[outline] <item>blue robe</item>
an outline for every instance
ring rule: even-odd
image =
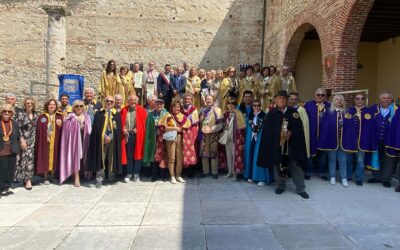
[[[391,121],[391,125],[388,132],[386,143],[386,153],[388,156],[395,157],[398,153],[400,150],[400,109],[396,108],[395,107],[396,110],[394,115]]]
[[[356,138],[357,151],[368,152],[372,152],[377,150],[377,144],[376,137],[374,129],[374,118],[372,113],[370,109],[366,107],[364,107],[360,110],[360,114],[357,114],[357,109],[354,107],[350,107],[347,112],[352,115],[354,131]]]
[[[325,151],[331,151],[338,150],[339,147],[343,150],[347,152],[357,152],[357,139],[353,125],[353,118],[351,114],[346,111],[346,110],[342,112],[342,121],[343,119],[342,133],[339,132],[339,112],[335,110],[334,112],[329,111],[325,113],[321,121],[320,126],[319,136],[318,143],[318,149]]]
[[[304,107],[306,109],[309,120],[310,143],[310,154],[314,157],[317,153],[318,138],[319,132],[319,125],[323,116],[330,107],[330,103],[326,102],[324,102],[324,110],[320,113],[318,109],[317,103],[315,100],[311,100],[306,103]]]
[[[377,148],[379,141],[383,141],[387,143],[390,126],[390,122],[394,116],[397,107],[393,104],[389,106],[389,114],[385,117],[383,117],[380,111],[380,104],[376,104],[370,107],[371,112],[374,118],[374,128],[376,144]],[[372,153],[366,153],[365,158],[365,164],[367,169],[372,170],[376,170],[374,171],[380,170],[379,159],[379,153],[380,152],[376,151]]]
[[[262,111],[257,115],[259,116],[258,121],[259,127],[256,141],[252,138],[252,134],[253,130],[250,124],[255,116],[253,115],[246,119],[246,128],[245,151],[245,164],[244,179],[252,179],[253,181],[269,183],[273,180],[273,174],[269,168],[264,168],[257,165],[257,160],[259,151],[260,143],[262,136],[262,124],[266,114]]]

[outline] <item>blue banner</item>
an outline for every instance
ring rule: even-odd
[[[82,100],[84,87],[84,76],[71,74],[63,74],[58,76],[59,80],[59,96],[62,94],[68,94],[70,98],[69,100],[69,104],[72,105],[72,103],[76,100]]]

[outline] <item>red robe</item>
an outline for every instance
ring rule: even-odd
[[[40,175],[49,172],[49,164],[50,150],[48,141],[47,137],[48,123],[48,118],[45,114],[41,114],[38,118],[37,122],[36,135],[35,145],[34,162],[35,173]],[[62,125],[60,126],[57,125],[57,120],[63,121],[62,115],[56,112],[55,117],[55,125],[54,134],[55,132],[54,145],[52,171],[54,172],[58,172],[59,166],[59,153],[60,145],[61,131]]]
[[[191,127],[188,131],[183,133],[184,152],[183,157],[183,162],[184,168],[187,168],[193,165],[197,164],[198,146],[197,147],[198,141],[197,142],[198,134],[198,125],[199,119],[198,114],[196,109],[193,105],[191,106],[186,111],[183,107],[181,110],[181,113],[188,118],[191,122]]]
[[[136,105],[136,133],[135,152],[133,152],[134,156],[134,160],[142,160],[144,155],[144,144],[146,131],[146,127],[147,113],[145,109],[139,105]],[[127,164],[126,147],[126,143],[125,136],[122,136],[121,148],[122,152],[122,164]],[[124,127],[127,118],[127,114],[129,111],[129,106],[125,106],[120,112],[122,125]]]

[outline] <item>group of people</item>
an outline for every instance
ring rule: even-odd
[[[118,180],[139,182],[144,171],[151,176],[151,181],[164,180],[174,184],[186,182],[183,177],[194,178],[194,169],[200,168],[199,178],[209,177],[218,179],[220,173],[226,173],[225,178],[231,178],[236,181],[241,178],[261,186],[275,182],[277,186],[275,193],[280,194],[286,190],[286,180],[291,177],[295,184],[297,193],[304,199],[310,198],[305,189],[305,182],[315,170],[324,179],[335,185],[337,177],[336,170],[338,164],[340,181],[344,187],[348,186],[348,180],[354,176],[357,185],[363,185],[365,165],[373,172],[373,178],[367,182],[374,183],[381,182],[384,187],[390,187],[394,169],[400,157],[400,114],[390,93],[384,91],[379,97],[379,103],[370,107],[365,107],[365,95],[357,94],[354,98],[354,106],[347,108],[345,98],[341,95],[334,95],[331,104],[325,90],[321,88],[316,90],[314,99],[300,106],[294,78],[285,65],[279,73],[274,66],[261,68],[257,65],[243,70],[243,76],[238,78],[234,67],[208,72],[191,68],[187,64],[173,69],[167,64],[163,73],[156,72],[154,62],[149,62],[147,71],[141,73],[139,63],[130,68],[121,66],[120,74],[116,74],[116,62],[111,60],[102,74],[96,99],[94,89],[85,88],[83,100],[76,100],[70,106],[68,94],[61,94],[59,100],[50,99],[44,103],[43,112],[39,113],[34,99],[29,97],[24,100],[22,109],[16,106],[16,96],[11,93],[6,94],[6,103],[1,108],[0,153],[0,196],[12,194],[10,188],[12,181],[22,181],[27,190],[31,190],[33,175],[43,176],[43,184],[48,185],[51,181],[62,183],[71,177],[75,187],[79,187],[81,178],[95,181],[99,189],[104,183]]]

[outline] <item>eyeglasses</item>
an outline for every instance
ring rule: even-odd
[[[111,100],[107,100],[104,102],[109,103],[113,103],[115,102]]]
[[[253,107],[261,107],[261,104],[253,104]]]
[[[316,96],[321,97],[325,97],[325,94],[316,94]]]
[[[79,108],[83,108],[85,106],[83,105],[77,105],[74,107]]]
[[[1,112],[6,113],[12,113],[12,111],[8,110],[4,110]]]

